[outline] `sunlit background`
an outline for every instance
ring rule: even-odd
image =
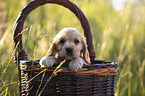
[[[113,60],[119,63],[118,73],[116,81],[116,86],[115,95],[120,96],[145,96],[145,0],[69,0],[76,4],[84,13],[88,19],[93,33],[93,43],[95,47],[96,55],[96,60]],[[58,31],[66,27],[75,27],[83,35],[83,30],[78,19],[76,18],[74,14],[67,9],[63,7],[58,5],[47,4],[43,6],[36,9],[30,14],[26,20],[24,28],[25,30],[23,34],[23,44],[28,54],[29,59],[33,59],[34,60],[42,58],[47,52],[54,36],[58,33]],[[30,0],[0,0],[0,95],[7,96],[18,96],[18,80],[17,67],[14,63],[14,55],[13,32],[13,26],[16,19],[19,13],[23,8]]]

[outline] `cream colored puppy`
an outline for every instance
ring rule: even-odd
[[[48,67],[53,66],[54,63],[59,63],[65,59],[65,60],[69,60],[70,61],[68,66],[71,71],[77,71],[83,67],[83,64],[87,64],[90,63],[89,55],[88,53],[86,41],[84,37],[74,28],[65,28],[62,30],[56,35],[50,48],[50,55],[48,56],[43,57],[40,61],[39,64],[40,62],[41,67],[47,66]]]

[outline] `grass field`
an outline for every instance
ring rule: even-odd
[[[95,47],[96,55],[96,59],[113,60],[119,63],[118,73],[116,83],[116,88],[115,92],[117,96],[145,96],[145,0],[136,0],[139,1],[135,3],[131,0],[127,0],[124,10],[117,11],[112,7],[111,0],[71,0],[82,10],[88,19],[93,33],[93,42]],[[73,13],[72,13],[67,9],[63,7],[58,5],[47,4],[38,8],[31,13],[26,20],[24,29],[27,29],[23,33],[23,44],[28,54],[29,59],[35,60],[40,58],[48,54],[46,54],[54,36],[56,35],[58,31],[65,27],[75,27],[83,35],[83,30],[78,20]],[[13,26],[16,19],[19,13],[22,9],[30,0],[0,0],[0,95],[5,96],[18,96],[18,82],[17,67],[14,61],[14,55],[13,32]]]

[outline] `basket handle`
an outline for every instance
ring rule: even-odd
[[[95,59],[95,54],[94,47],[92,41],[92,34],[89,23],[87,19],[81,10],[72,2],[68,0],[33,0],[35,1],[31,1],[28,5],[26,5],[20,13],[15,23],[14,30],[14,48],[16,49],[15,54],[15,61],[18,57],[18,60],[23,60],[28,59],[25,49],[23,48],[22,37],[23,26],[26,18],[32,10],[33,10],[38,7],[47,3],[49,3],[58,4],[63,6],[67,8],[75,14],[81,23],[82,27],[83,27],[85,36],[87,41],[89,54],[90,54],[90,59],[93,60]]]

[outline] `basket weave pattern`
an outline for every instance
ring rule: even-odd
[[[62,71],[57,74],[56,76],[51,79],[43,91],[41,95],[42,96],[86,96],[110,96],[114,95],[115,85],[115,79],[116,79],[118,63],[109,61],[97,61],[94,63],[99,63],[91,66],[90,65],[86,66],[85,66],[80,70],[77,72],[72,72],[66,67],[61,67]],[[33,96],[37,94],[35,93],[40,93],[48,79],[51,75],[55,68],[55,67],[48,68],[45,73],[40,73],[45,69],[40,68],[40,65],[36,62],[24,60],[21,60],[20,66],[21,70],[21,81],[22,79],[21,85],[23,88],[22,92],[20,93],[25,95],[28,94],[31,96]]]
[[[45,88],[42,94],[40,95],[58,96],[62,95],[63,96],[92,96],[96,94],[98,95],[96,96],[105,96],[110,95],[110,96],[114,94],[114,88],[115,80],[115,76],[111,76],[97,75],[91,75],[87,76],[85,75],[81,76],[71,75],[71,76],[67,74],[61,73],[59,73],[56,77],[52,78]],[[31,90],[29,95],[32,96],[33,96],[37,93],[36,92],[38,89],[39,85],[41,82],[40,78],[42,78],[42,75],[41,75],[36,78],[30,83],[30,86],[33,86],[32,90]],[[42,83],[42,85],[46,85],[45,84],[48,78],[51,74],[52,73],[48,72],[44,75],[46,76],[42,79],[44,79]],[[32,72],[34,73],[28,72],[29,76],[29,77],[33,76],[37,74],[37,72]],[[41,91],[43,86],[39,89]]]

